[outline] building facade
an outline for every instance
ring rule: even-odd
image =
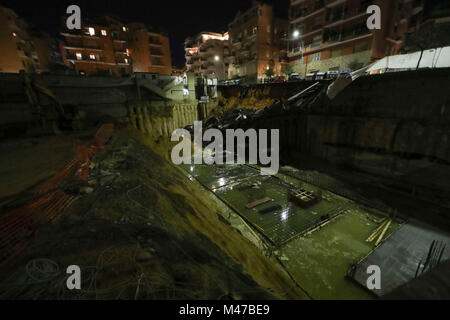
[[[404,43],[404,35],[415,27],[427,0],[291,0],[289,14],[290,19],[288,56],[296,71],[304,76],[308,73],[318,72],[352,70],[359,68],[373,61],[389,55],[398,54]],[[381,29],[370,30],[366,27],[369,16],[366,9],[373,4],[378,5],[381,10]]]
[[[201,32],[195,37],[187,38],[184,45],[185,51],[186,64],[185,67],[186,71],[191,71],[198,75],[202,74],[210,78],[217,78],[222,80],[227,78],[228,68],[228,57],[230,56],[229,39],[228,33]]]
[[[48,72],[52,73],[59,72],[64,72],[68,70],[64,65],[61,54],[60,45],[61,47],[61,41],[56,39],[41,31],[36,28],[32,28],[30,31],[30,35],[35,48],[36,53],[38,57],[39,62],[38,73]]]
[[[17,73],[21,70],[31,73],[39,72],[39,59],[32,38],[29,33],[29,25],[12,10],[0,5],[0,72],[11,73]]]
[[[288,30],[288,21],[283,19],[277,18],[274,14],[272,6],[254,1],[252,7],[244,13],[239,12],[235,18],[229,25],[230,55],[227,62],[229,63],[228,76],[231,79],[241,77],[246,77],[251,82],[260,81],[266,77],[267,70],[272,70],[275,75],[280,75],[282,66],[287,63],[286,57],[287,45],[286,39]]]
[[[74,68],[77,74],[86,75],[113,75],[117,76],[131,73],[131,64],[130,51],[128,47],[128,30],[125,24],[119,20],[111,17],[103,17],[94,21],[84,21],[80,30],[68,30],[65,26],[65,19],[62,34],[65,38],[65,43],[62,47],[62,56],[65,64],[70,67]]]
[[[170,48],[169,37],[164,33],[151,31],[142,23],[128,23],[129,35],[129,45],[132,63],[133,72],[151,72],[166,75],[170,75],[172,71],[171,53]]]
[[[81,30],[67,30],[64,23],[65,30],[61,33],[65,38],[65,43],[62,47],[62,56],[66,65],[74,68],[77,74],[90,75],[111,75],[116,76],[127,75],[133,72],[155,72],[161,74],[171,74],[171,61],[169,39],[165,34],[152,32],[142,23],[135,23],[125,24],[118,18],[107,16],[90,21],[84,21]]]

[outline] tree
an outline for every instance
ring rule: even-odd
[[[274,73],[273,68],[270,68],[266,70],[265,75],[269,78],[273,77]]]
[[[292,65],[288,64],[283,66],[282,65],[281,72],[281,73],[286,74],[284,75],[288,76],[292,73],[294,72]]]

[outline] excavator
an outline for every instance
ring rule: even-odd
[[[61,130],[77,130],[80,126],[80,113],[76,105],[63,105],[60,100],[51,90],[41,83],[32,75],[22,71],[18,74],[0,74],[0,139],[11,137],[24,136],[35,136],[61,133]]]
[[[65,111],[63,106],[53,92],[32,78],[29,74],[22,72],[21,75],[24,89],[28,102],[32,107],[33,122],[27,130],[29,135],[52,134],[59,134],[62,127],[67,126],[74,114],[68,115],[70,114]]]

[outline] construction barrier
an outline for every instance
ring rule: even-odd
[[[114,134],[114,126],[111,124],[104,124],[98,130],[92,142],[91,146],[85,146],[80,140],[75,140],[75,156],[66,167],[34,191],[34,195],[31,201],[22,207],[13,210],[1,216],[0,217],[0,264],[6,263],[29,246],[32,239],[40,227],[59,218],[62,214],[79,196],[79,187],[86,185],[89,174],[89,160],[99,149],[103,148],[108,141]]]

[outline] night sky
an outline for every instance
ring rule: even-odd
[[[143,22],[150,26],[161,27],[169,33],[172,55],[172,64],[182,68],[184,64],[184,41],[186,37],[195,35],[201,31],[223,32],[227,30],[228,23],[232,21],[238,11],[249,9],[253,0],[229,0],[225,1],[209,0],[191,0],[181,1],[167,0],[163,1],[147,0],[87,0],[36,0],[32,1],[12,0],[0,0],[0,4],[14,10],[17,14],[33,24],[39,29],[48,33],[53,36],[60,38],[59,33],[61,27],[60,16],[66,16],[66,7],[72,4],[77,4],[81,9],[81,14],[90,17],[103,14],[110,14],[117,15],[129,22]],[[278,15],[287,17],[289,0],[267,0],[263,2],[272,3]]]

